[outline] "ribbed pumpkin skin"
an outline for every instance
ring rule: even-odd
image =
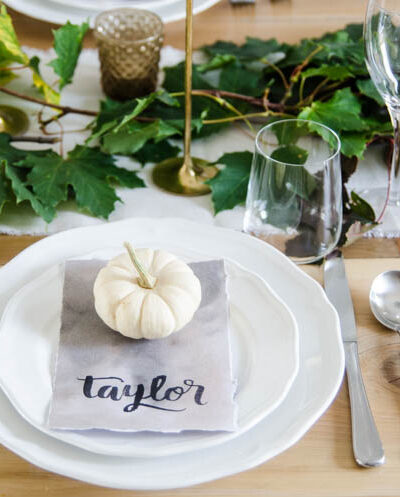
[[[143,338],[154,339],[165,337],[185,326],[192,318],[201,301],[201,284],[189,266],[171,254],[162,250],[155,250],[144,248],[135,251],[143,267],[158,280],[153,289],[146,289],[141,287],[138,282],[138,274],[132,263],[128,254],[122,254],[111,260],[97,275],[94,286],[95,309],[100,318],[111,328],[128,337],[139,339]]]

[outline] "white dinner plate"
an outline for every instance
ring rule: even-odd
[[[178,250],[195,248],[201,253],[232,259],[264,278],[292,311],[299,326],[300,361],[298,374],[286,398],[273,412],[244,434],[223,444],[185,454],[156,458],[120,458],[90,453],[45,435],[20,417],[5,396],[0,391],[0,442],[22,457],[47,470],[99,485],[125,489],[164,489],[182,487],[216,479],[248,469],[264,462],[287,449],[301,438],[323,413],[334,399],[343,377],[344,361],[338,316],[326,297],[322,287],[305,274],[282,254],[267,244],[240,232],[191,222],[180,219],[134,219],[65,231],[41,240],[22,252],[0,270],[0,314],[4,309],[8,300],[17,290],[52,266],[68,258],[92,251],[110,241],[113,245],[121,243],[128,235],[139,245],[157,244]]]
[[[55,3],[63,5],[67,5],[74,8],[92,10],[97,12],[119,8],[131,8],[146,9],[165,6],[176,2],[178,0],[51,0]]]
[[[89,20],[90,26],[93,27],[95,18],[102,9],[93,10],[79,6],[71,5],[65,2],[65,6],[52,0],[5,0],[4,3],[10,7],[24,14],[37,19],[58,24],[65,24],[68,20],[72,23],[79,24],[85,21]],[[174,0],[176,1],[157,4],[155,5],[149,4],[146,8],[160,16],[163,22],[166,23],[179,20],[184,18],[186,14],[186,0]],[[221,0],[193,0],[193,13],[196,14],[209,8]]]
[[[73,431],[67,430],[51,430],[46,426],[52,395],[52,375],[56,358],[60,327],[63,278],[63,265],[56,265],[28,283],[10,299],[0,322],[0,384],[14,406],[22,416],[34,426],[46,434],[90,451],[116,456],[147,457],[163,456],[187,452],[220,444],[245,432],[267,415],[284,399],[298,371],[298,330],[293,315],[282,301],[278,299],[262,279],[232,262],[226,261],[230,307],[230,321],[234,377],[238,383],[235,397],[238,407],[238,429],[233,432],[190,431],[167,434],[152,432],[119,433],[114,431],[98,430]],[[112,250],[98,251],[81,258],[107,260],[122,252],[121,246]],[[189,261],[200,260],[186,251],[174,254]]]

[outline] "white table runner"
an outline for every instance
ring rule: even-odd
[[[121,157],[118,161],[118,165],[140,171],[139,175],[149,188],[130,189],[126,188],[117,188],[117,194],[124,202],[117,202],[115,211],[110,215],[109,222],[131,217],[147,216],[152,217],[182,217],[200,222],[238,229],[242,227],[244,208],[240,206],[228,211],[224,211],[214,216],[210,195],[199,197],[181,197],[164,192],[152,185],[151,174],[152,165],[148,164],[145,168],[141,169],[139,164],[126,157]],[[39,218],[25,202],[16,207],[7,203],[0,217],[0,232],[10,234],[49,234],[80,226],[100,224],[107,221],[79,212],[73,202],[64,203],[59,209],[57,216],[49,225]],[[97,51],[92,49],[84,49],[81,55],[74,79],[74,83],[63,90],[61,104],[84,109],[98,110],[100,100],[103,96],[100,84],[100,75]],[[246,150],[253,151],[254,141],[237,126],[205,139],[193,141],[192,148],[193,155],[213,162],[225,153]],[[387,170],[376,152],[370,150],[349,183],[350,188],[360,191],[372,184],[384,186],[387,184]],[[82,131],[70,133],[71,130],[83,130],[91,118],[70,113],[61,120],[65,131],[64,142],[64,153],[83,141],[88,136],[88,132]],[[40,135],[37,119],[38,106],[0,93],[0,103],[19,106],[27,112],[31,119],[30,135]],[[54,81],[54,72],[46,65],[54,56],[53,50],[41,51],[35,49],[24,48],[28,55],[39,55],[42,61],[41,68],[44,78],[48,81]],[[164,47],[161,54],[161,67],[173,65],[184,59],[183,51],[168,47]],[[21,92],[26,92],[31,85],[31,76],[29,71],[20,71],[20,77],[13,82],[13,88]],[[387,227],[391,234],[400,233],[400,221],[393,220],[393,226]],[[48,148],[49,146],[22,143],[14,145],[23,148]],[[59,146],[55,143],[54,150],[59,151]],[[59,127],[55,123],[54,132]]]

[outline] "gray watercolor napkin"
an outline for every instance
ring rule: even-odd
[[[224,262],[220,260],[192,263],[191,267],[200,280],[202,288],[202,302],[190,323],[183,329],[161,340],[133,340],[125,337],[107,327],[95,313],[93,298],[93,284],[99,269],[105,265],[105,261],[91,260],[87,261],[67,261],[65,268],[61,330],[49,419],[49,428],[79,430],[96,428],[123,431],[145,431],[178,432],[184,430],[216,430],[233,431],[236,427],[236,406],[234,397],[229,331],[229,313]]]

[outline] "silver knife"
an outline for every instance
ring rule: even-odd
[[[362,467],[374,467],[382,465],[385,461],[384,450],[372,414],[367,397],[362,377],[358,356],[357,333],[354,311],[347,279],[342,255],[339,250],[335,250],[326,260],[324,266],[324,283],[327,296],[336,309],[339,315],[345,354],[345,360],[349,392],[351,410],[353,449],[356,462]]]

